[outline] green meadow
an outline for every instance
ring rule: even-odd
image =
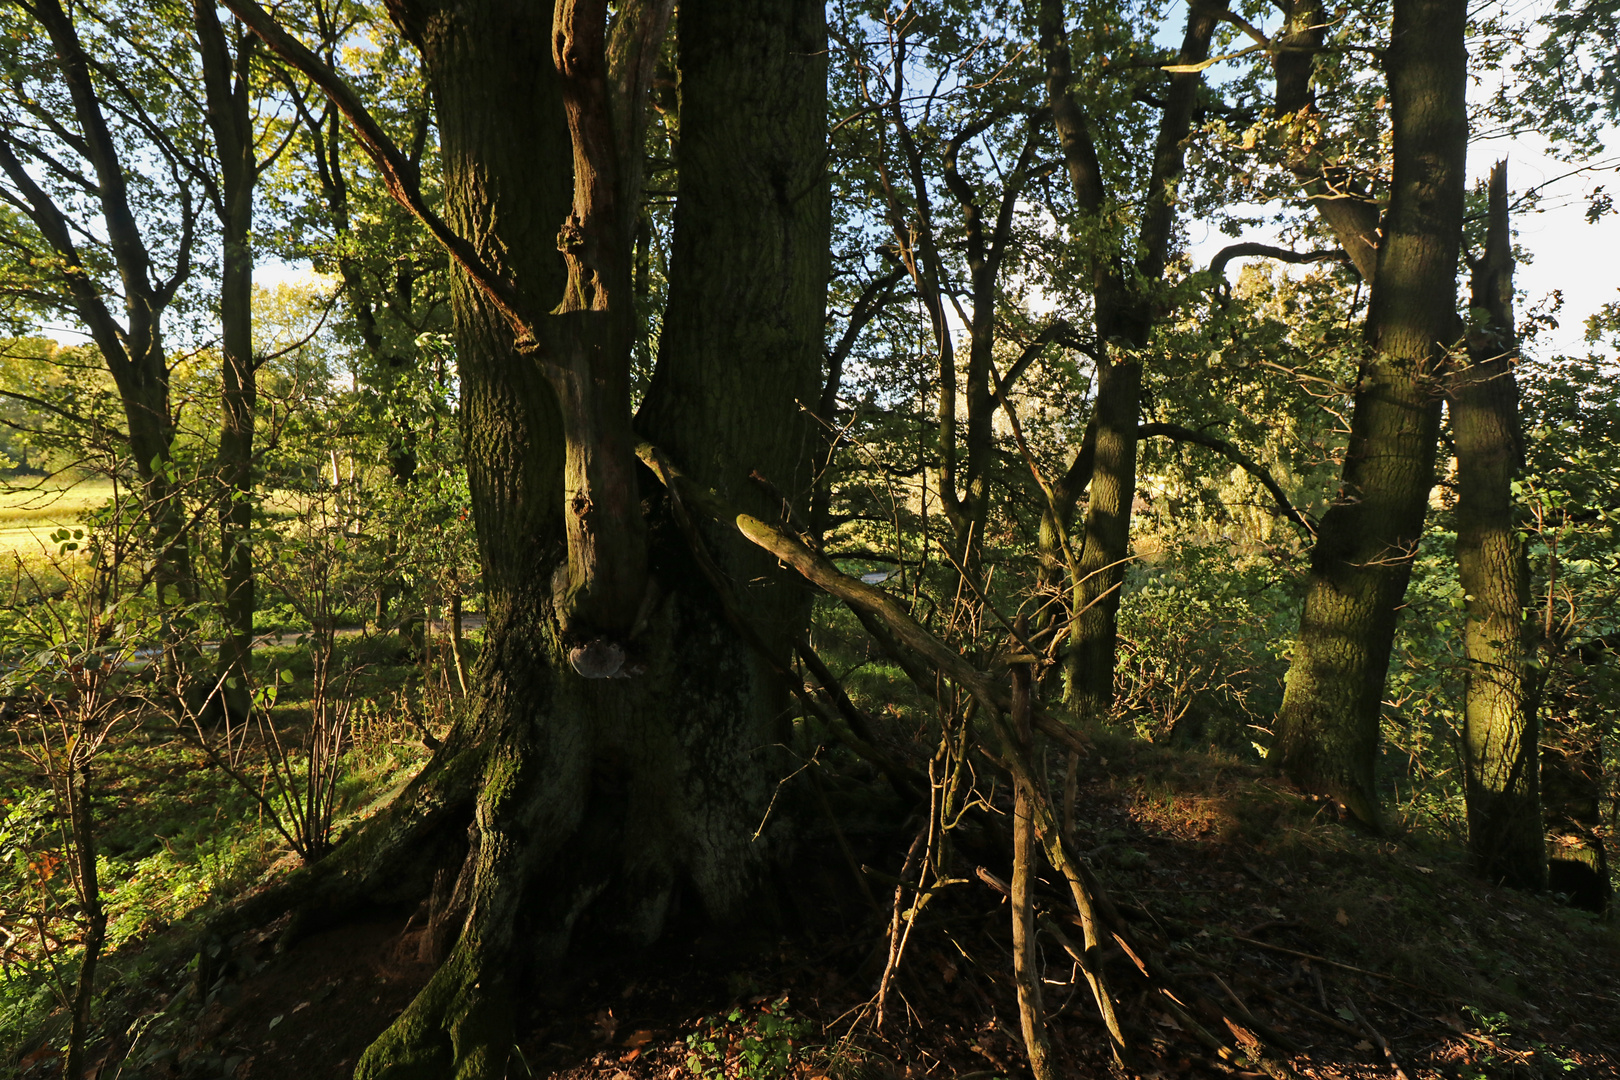
[[[58,528],[80,525],[87,513],[107,503],[113,496],[113,483],[106,479],[79,480],[54,479],[31,482],[31,478],[0,481],[0,557],[10,561],[13,556],[31,563],[57,551],[49,536]]]

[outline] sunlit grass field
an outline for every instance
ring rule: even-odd
[[[62,478],[47,480],[25,477],[0,480],[0,565],[14,565],[17,559],[32,564],[48,561],[47,556],[56,554],[57,547],[49,538],[56,529],[81,525],[86,513],[107,503],[113,497],[113,483],[107,479],[74,481]]]

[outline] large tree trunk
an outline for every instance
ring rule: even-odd
[[[1432,483],[1441,404],[1440,381],[1447,348],[1458,336],[1455,300],[1467,152],[1465,6],[1460,0],[1397,0],[1386,63],[1393,114],[1393,179],[1390,207],[1378,252],[1367,327],[1368,355],[1361,366],[1340,497],[1324,516],[1313,556],[1299,632],[1271,755],[1297,783],[1337,798],[1356,818],[1373,827],[1379,823],[1374,780],[1383,692],[1398,615],[1419,541]]]
[[[1448,399],[1456,446],[1458,491],[1456,556],[1465,605],[1464,643],[1467,661],[1463,748],[1470,851],[1479,870],[1489,879],[1533,890],[1546,886],[1546,859],[1539,791],[1539,729],[1529,621],[1529,571],[1526,544],[1519,530],[1512,487],[1522,462],[1523,443],[1514,370],[1517,346],[1513,314],[1513,259],[1505,161],[1492,170],[1489,187],[1489,218],[1485,252],[1473,269],[1470,309],[1487,317],[1469,332],[1469,363],[1453,374]]]
[[[1129,549],[1130,522],[1135,493],[1142,378],[1142,363],[1129,355],[1099,363],[1098,391],[1093,409],[1094,456],[1082,539],[1077,557],[1077,579],[1072,584],[1073,612],[1064,666],[1066,699],[1082,718],[1105,722],[1112,708],[1117,639],[1117,616]]]
[[[459,275],[453,294],[467,458],[490,613],[467,718],[444,749],[482,747],[474,839],[449,906],[462,927],[442,966],[420,996],[364,1056],[357,1074],[368,1077],[503,1077],[513,1039],[517,994],[527,978],[557,962],[578,934],[644,943],[659,934],[674,903],[694,903],[715,920],[746,918],[774,849],[769,829],[756,841],[775,783],[788,769],[775,752],[786,719],[784,690],[733,631],[693,563],[670,509],[653,490],[648,562],[653,580],[636,625],[621,642],[623,678],[583,679],[570,658],[552,573],[567,561],[564,421],[557,392],[483,294]],[[710,0],[685,6],[680,17],[681,109],[680,184],[671,295],[659,364],[638,424],[707,481],[771,514],[777,510],[747,480],[755,467],[788,493],[806,488],[813,443],[797,409],[816,392],[827,256],[827,201],[821,171],[825,92],[823,8],[812,0]],[[556,309],[570,280],[554,241],[571,208],[570,141],[547,23],[515,0],[396,7],[396,17],[423,51],[438,106],[450,224],[517,288],[527,310]],[[785,643],[802,627],[803,592],[784,586],[773,562],[716,533],[709,548],[769,637]],[[581,320],[562,314],[541,321],[542,349],[562,354]]]

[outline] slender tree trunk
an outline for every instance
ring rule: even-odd
[[[1137,449],[1143,374],[1138,352],[1148,344],[1163,305],[1152,292],[1165,273],[1175,217],[1175,190],[1184,170],[1185,147],[1202,75],[1195,70],[1172,73],[1147,182],[1147,201],[1134,253],[1134,276],[1122,278],[1120,253],[1099,248],[1090,255],[1099,359],[1092,426],[1087,435],[1094,438],[1088,502],[1081,542],[1075,545],[1079,578],[1071,583],[1073,612],[1064,666],[1067,699],[1081,716],[1104,720],[1112,708],[1117,641],[1117,618],[1129,552],[1131,512],[1137,484]],[[1072,185],[1083,212],[1097,219],[1105,212],[1108,191],[1084,116],[1070,90],[1072,75],[1061,0],[1041,0],[1038,12],[1048,95]],[[1206,59],[1220,9],[1202,2],[1191,5],[1177,64],[1193,67]],[[1069,487],[1077,499],[1080,484]]]
[[[188,604],[196,599],[186,515],[181,502],[181,486],[172,469],[173,418],[170,412],[169,377],[161,330],[162,315],[191,270],[190,255],[196,220],[190,199],[182,199],[173,275],[167,280],[157,279],[139,219],[133,209],[123,155],[132,151],[118,143],[72,15],[56,0],[43,0],[28,11],[49,36],[56,55],[57,72],[72,104],[73,140],[95,176],[95,224],[87,227],[104,233],[119,280],[118,293],[107,292],[81,257],[74,225],[15,152],[20,145],[0,132],[0,166],[26,205],[27,213],[64,266],[66,291],[100,352],[120,395],[126,418],[128,444],[142,489],[143,506],[151,527],[156,567],[153,580],[161,602]],[[121,304],[124,321],[116,319],[111,306]]]
[[[463,600],[459,582],[452,584],[447,604],[449,645],[458,687],[463,696],[467,695],[469,684],[468,671],[464,656],[463,641]]]
[[[130,448],[142,494],[142,503],[150,526],[156,567],[152,580],[164,606],[186,606],[196,601],[198,595],[190,548],[191,537],[186,509],[183,503],[184,486],[175,471],[172,450],[174,434],[166,365],[161,345],[156,343],[142,354],[132,354],[132,364],[120,384]]]
[[[1529,566],[1511,487],[1522,463],[1523,441],[1514,371],[1517,345],[1513,314],[1513,260],[1505,161],[1497,163],[1489,181],[1489,220],[1485,251],[1473,269],[1470,310],[1487,314],[1482,325],[1469,328],[1468,363],[1453,374],[1448,398],[1456,447],[1458,492],[1456,558],[1465,604],[1464,642],[1467,659],[1463,747],[1470,851],[1481,874],[1529,890],[1546,886],[1546,859],[1539,791],[1539,732],[1529,606]]]
[[[245,715],[251,705],[246,680],[251,658],[255,588],[251,540],[256,379],[252,343],[252,307],[253,257],[250,235],[258,170],[254,145],[250,93],[251,67],[256,39],[243,33],[233,57],[212,2],[199,0],[192,6],[203,66],[209,120],[222,169],[216,192],[222,231],[222,261],[220,294],[222,423],[218,446],[220,551],[223,586],[223,632],[220,650],[223,702],[233,715]]]
[[[1367,327],[1367,357],[1361,367],[1340,496],[1324,517],[1313,554],[1300,628],[1271,756],[1297,783],[1337,798],[1358,819],[1375,828],[1379,821],[1374,779],[1383,692],[1398,615],[1421,534],[1432,482],[1441,403],[1439,383],[1447,349],[1458,337],[1455,296],[1462,221],[1466,149],[1466,5],[1460,0],[1395,0],[1392,43],[1385,58],[1393,112],[1394,168],[1390,208],[1379,249]]]
[[[998,403],[992,382],[1000,272],[1011,241],[1014,211],[1033,161],[1036,139],[1033,125],[1027,130],[1024,146],[1014,167],[1007,174],[993,221],[988,221],[974,190],[959,174],[958,157],[961,146],[991,123],[988,117],[954,135],[946,151],[943,170],[945,183],[957,200],[963,216],[971,302],[965,396],[967,419],[960,498],[954,490],[948,503],[959,507],[953,522],[957,535],[957,560],[977,591],[984,583],[983,554],[990,517],[993,457],[996,447],[993,424]]]
[[[83,951],[72,1007],[68,1052],[63,1075],[71,1080],[81,1080],[86,1070],[85,1056],[89,1036],[97,966],[105,943],[107,915],[99,888],[94,818],[90,798],[88,761],[74,761],[74,750],[66,750],[68,766],[62,780],[73,841],[75,869],[85,929],[82,945]]]

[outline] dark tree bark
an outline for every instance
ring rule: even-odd
[[[1390,206],[1379,243],[1366,330],[1367,353],[1360,370],[1340,496],[1324,515],[1313,555],[1299,632],[1271,756],[1297,783],[1340,800],[1356,818],[1375,828],[1379,821],[1374,779],[1383,692],[1396,625],[1432,488],[1445,356],[1461,330],[1455,313],[1456,273],[1461,239],[1466,151],[1466,5],[1459,0],[1396,0],[1392,40],[1385,59],[1393,116],[1393,178]]]
[[[607,46],[605,6],[558,2],[555,26],[514,0],[399,0],[389,10],[424,56],[441,132],[448,243],[457,261],[453,298],[467,462],[490,615],[465,718],[372,842],[378,853],[397,852],[433,799],[454,809],[470,780],[475,836],[447,901],[450,951],[425,990],[361,1059],[361,1077],[504,1077],[520,986],[559,961],[575,937],[645,943],[658,935],[676,902],[696,904],[714,921],[749,919],[776,845],[762,826],[776,781],[789,770],[775,752],[786,716],[783,687],[730,624],[685,543],[681,507],[639,484],[633,457],[616,457],[629,431],[627,337],[629,233],[620,214],[640,198],[628,188],[615,134],[647,92],[624,68],[636,51]],[[660,359],[636,424],[707,482],[774,519],[781,507],[747,478],[756,469],[792,497],[807,491],[814,441],[799,408],[818,392],[829,223],[823,160],[826,78],[824,9],[814,0],[703,0],[683,7],[679,27],[681,130],[675,248]],[[805,594],[744,540],[711,532],[707,549],[769,644],[786,644],[802,630]],[[608,546],[592,530],[643,538],[639,551]],[[628,4],[619,18],[658,18],[659,4]],[[651,584],[627,595],[639,560]],[[582,640],[580,621],[614,633]]]
[[[1092,423],[1079,459],[1090,451],[1089,495],[1073,584],[1071,634],[1064,662],[1067,701],[1083,716],[1103,720],[1112,707],[1118,610],[1129,550],[1130,519],[1136,486],[1143,369],[1137,353],[1149,343],[1155,325],[1165,312],[1153,292],[1164,276],[1176,213],[1175,188],[1184,170],[1185,147],[1202,78],[1197,65],[1207,58],[1220,8],[1203,2],[1191,5],[1176,65],[1188,69],[1173,72],[1156,136],[1143,217],[1133,251],[1126,253],[1101,244],[1090,256],[1097,343],[1097,382]],[[1100,223],[1110,196],[1085,115],[1071,92],[1072,73],[1062,0],[1040,0],[1038,18],[1048,97],[1072,187],[1082,212]],[[1064,495],[1077,501],[1083,485],[1065,480]],[[1042,535],[1054,534],[1058,521],[1048,512]]]
[[[637,430],[679,460],[688,473],[770,520],[783,518],[782,492],[801,513],[809,507],[813,462],[821,445],[802,408],[821,394],[822,328],[829,266],[830,204],[819,148],[824,137],[825,61],[808,54],[824,46],[825,24],[814,0],[712,0],[682,8],[678,25],[681,79],[679,173],[670,291],[657,366],[637,420]],[[808,610],[798,581],[740,538],[722,532],[708,538],[709,549],[770,632],[769,639],[783,656]],[[782,703],[781,690],[752,658],[748,683],[771,687],[766,699]],[[749,480],[756,470],[771,488]]]
[[[1447,394],[1456,447],[1458,492],[1456,558],[1465,604],[1464,646],[1467,658],[1463,750],[1470,850],[1479,871],[1489,879],[1532,890],[1545,887],[1547,869],[1539,790],[1539,728],[1529,604],[1529,560],[1512,489],[1524,456],[1515,370],[1517,347],[1513,309],[1513,258],[1505,161],[1497,163],[1490,176],[1486,249],[1472,269],[1468,363],[1453,373]]]

